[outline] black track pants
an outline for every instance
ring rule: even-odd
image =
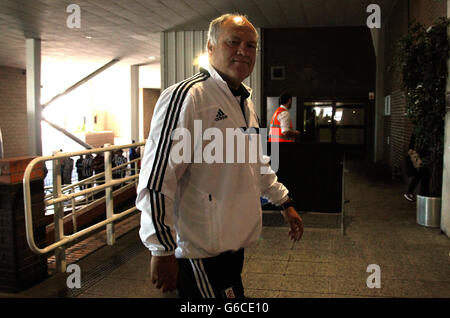
[[[243,266],[244,256],[244,249],[234,252],[226,252],[214,257],[198,259],[177,259],[179,266],[179,270],[177,282],[177,286],[179,297],[184,298],[244,298],[244,292],[241,278],[241,274]]]

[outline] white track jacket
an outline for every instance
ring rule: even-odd
[[[265,174],[259,173],[261,164],[245,163],[216,163],[198,162],[194,160],[195,148],[205,146],[212,141],[194,132],[194,121],[201,121],[203,130],[213,127],[218,128],[226,137],[226,128],[259,127],[258,119],[250,98],[245,99],[245,119],[241,110],[238,97],[234,97],[227,84],[210,65],[196,75],[163,91],[156,105],[151,123],[151,128],[143,156],[137,193],[136,206],[141,212],[140,238],[153,255],[161,256],[174,254],[178,258],[203,258],[215,256],[223,252],[243,248],[258,240],[262,225],[262,213],[260,197],[264,197],[274,204],[280,204],[287,200],[288,191],[277,179],[275,173]],[[170,137],[176,128],[183,128],[190,132],[190,144],[192,148],[191,162],[175,163],[172,159],[171,150],[179,142]],[[224,150],[227,142],[223,141]]]

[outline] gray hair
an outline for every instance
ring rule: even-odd
[[[231,14],[232,13],[228,13],[216,18],[210,22],[208,33],[208,39],[206,39],[214,45],[218,43],[217,42],[222,24],[227,20],[232,17],[240,17],[250,22],[247,17],[248,16],[237,13]],[[258,38],[258,33],[257,36]]]

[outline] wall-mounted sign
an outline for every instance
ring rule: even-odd
[[[387,96],[385,96],[385,110],[384,115],[391,115],[391,96],[389,95]]]
[[[283,66],[272,66],[271,69],[271,80],[284,80],[285,78],[285,67]]]

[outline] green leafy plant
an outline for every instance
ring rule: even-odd
[[[447,77],[447,62],[449,55],[449,44],[447,32],[450,20],[446,18],[439,18],[430,29],[426,30],[422,24],[415,22],[410,24],[408,34],[399,40],[397,50],[397,62],[400,68],[402,76],[402,86],[406,94],[407,110],[407,116],[414,125],[414,131],[416,138],[415,148],[422,150],[423,169],[427,169],[430,175],[429,194],[421,194],[441,198],[444,143],[444,133],[446,106],[446,101],[445,97]]]

